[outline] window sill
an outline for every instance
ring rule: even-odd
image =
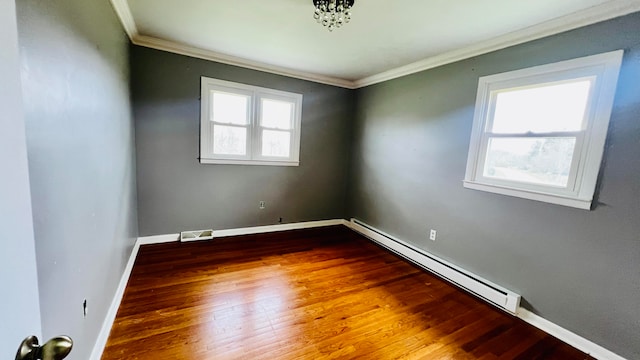
[[[591,210],[592,200],[580,199],[575,197],[571,197],[559,195],[544,193],[521,189],[482,183],[464,180],[462,185],[466,188],[517,197],[532,200],[566,206],[587,210]]]
[[[207,159],[201,158],[200,161],[201,164],[210,164],[233,165],[255,165],[278,166],[299,166],[299,161],[280,161],[258,160],[247,160],[225,159]]]

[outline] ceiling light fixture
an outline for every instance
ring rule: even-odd
[[[351,9],[353,6],[355,0],[313,0],[315,7],[315,11],[313,16],[316,21],[326,27],[329,31],[333,31],[334,29],[339,28],[344,24],[350,22],[351,18]]]

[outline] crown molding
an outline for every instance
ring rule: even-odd
[[[557,34],[632,13],[640,10],[640,0],[621,0],[596,6],[517,31],[482,42],[478,44],[434,56],[428,58],[355,81],[356,88],[360,88],[433,68],[505,48]]]
[[[353,81],[310,73],[272,65],[264,63],[202,49],[195,47],[153,37],[142,35],[137,35],[130,39],[135,44],[141,46],[188,56],[241,67],[245,68],[309,81],[351,89],[355,89],[355,85]]]
[[[487,53],[542,38],[640,11],[640,0],[618,0],[599,5],[520,30],[513,32],[466,47],[430,57],[413,63],[389,70],[354,81],[295,70],[203,49],[167,40],[139,34],[127,0],[110,0],[127,34],[132,42],[137,45],[197,58],[290,77],[344,88],[355,89],[383,82]]]
[[[133,40],[134,37],[138,35],[138,30],[135,21],[128,5],[127,0],[111,0],[111,3],[116,13],[122,24],[124,29],[130,40]]]
[[[353,81],[310,73],[277,66],[228,55],[191,46],[172,41],[144,35],[139,33],[129,6],[127,0],[110,0],[113,7],[123,26],[126,33],[133,44],[164,51],[241,67],[309,81],[331,85],[350,89],[354,89],[355,85]]]

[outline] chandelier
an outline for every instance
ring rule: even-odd
[[[353,6],[355,0],[313,0],[315,7],[315,11],[313,16],[316,21],[326,27],[329,31],[333,31],[334,29],[339,28],[344,24],[350,22],[351,18],[351,9]]]

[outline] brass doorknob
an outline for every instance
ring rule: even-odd
[[[71,338],[67,336],[61,336],[55,337],[46,342],[44,345],[40,346],[36,336],[29,336],[23,341],[18,349],[15,360],[63,360],[70,352],[72,350],[73,342]]]

